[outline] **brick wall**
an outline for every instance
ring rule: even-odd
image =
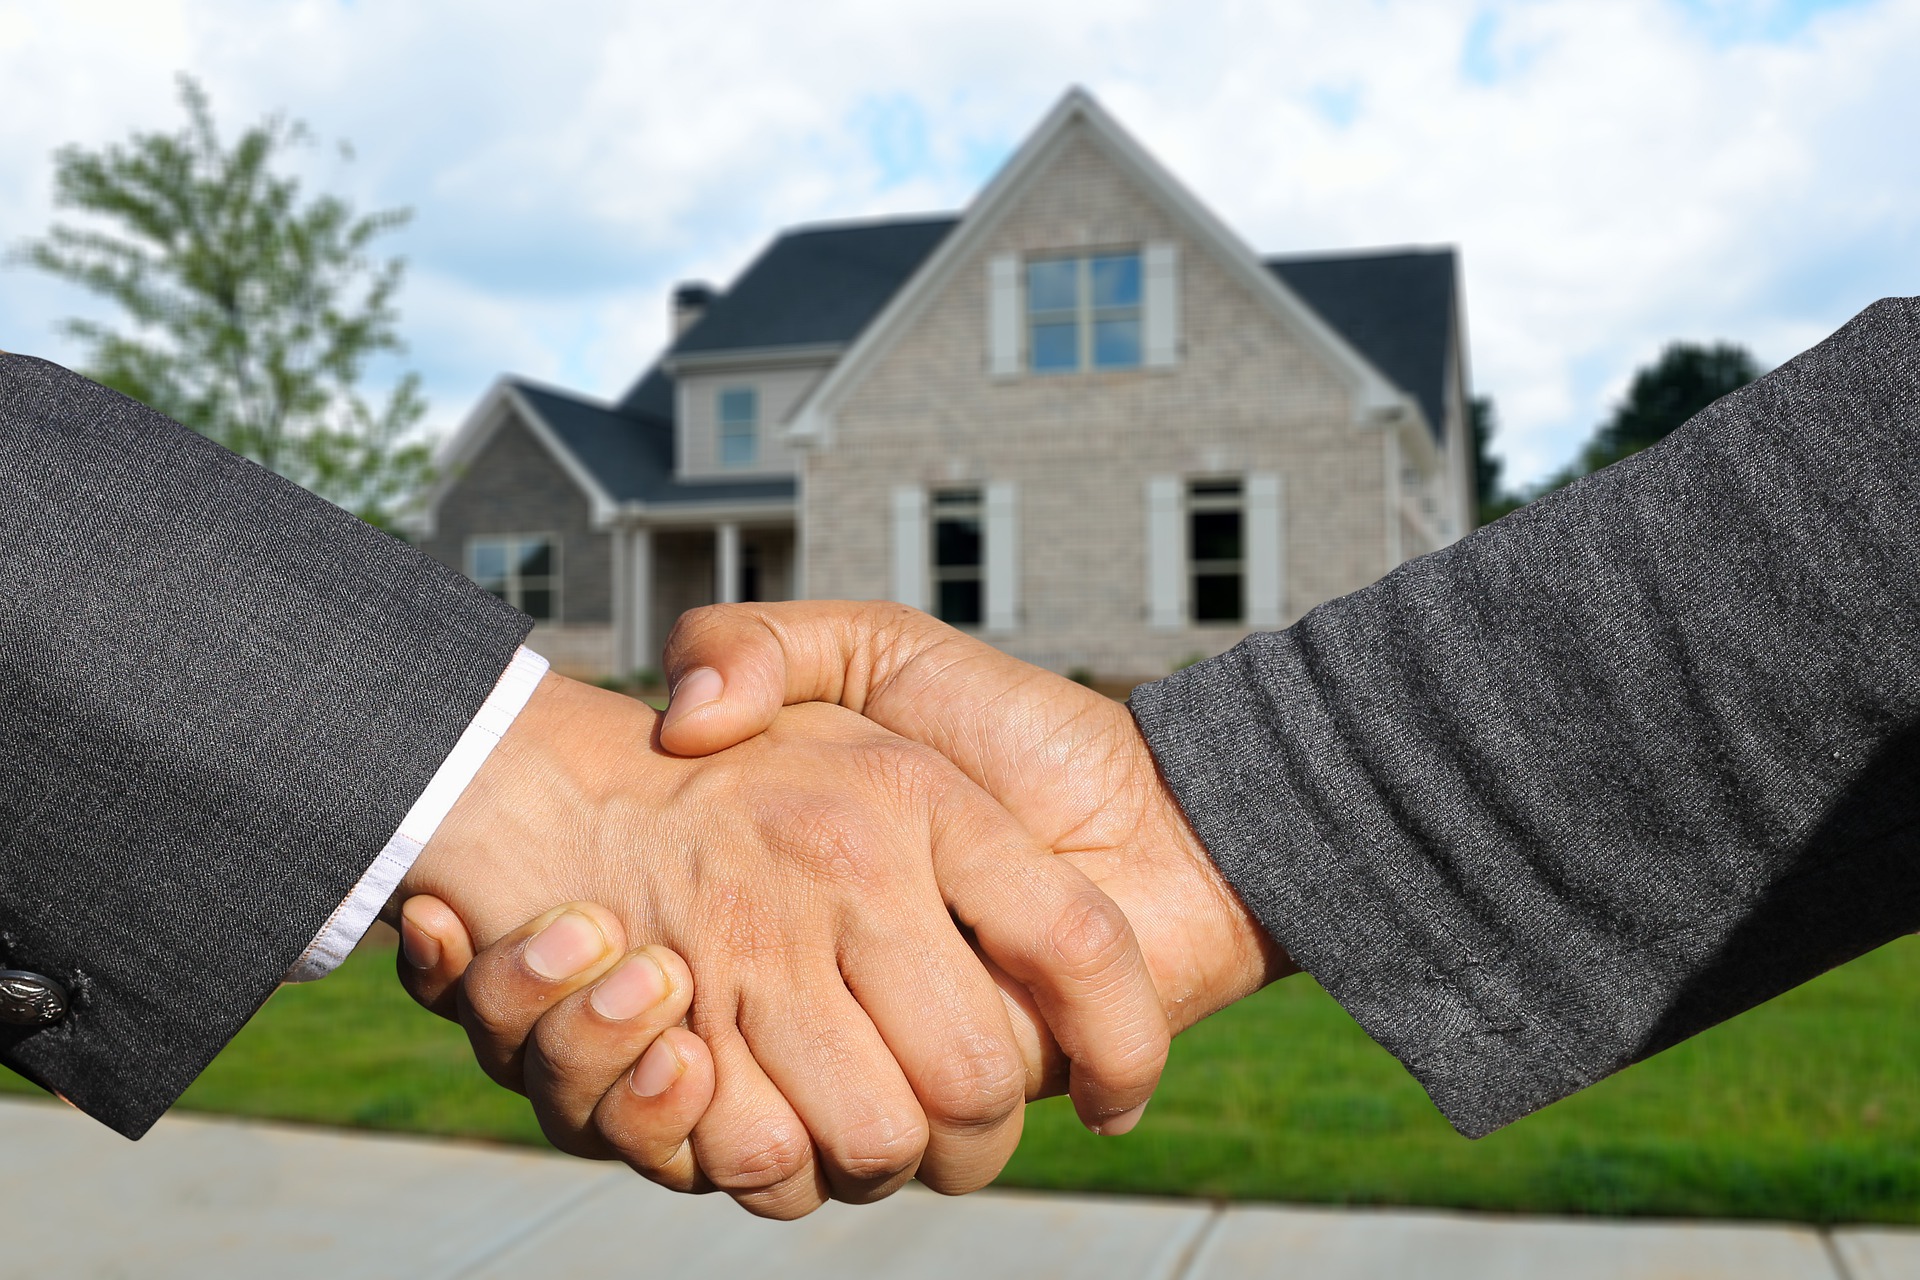
[[[611,541],[608,534],[591,528],[589,502],[547,451],[517,419],[509,419],[495,433],[443,497],[436,513],[434,535],[421,541],[422,549],[442,562],[465,573],[467,540],[481,536],[547,533],[558,536],[562,579],[559,628],[608,628],[611,623]]]
[[[1346,387],[1247,289],[1084,137],[1069,136],[1051,167],[1030,186],[971,261],[960,264],[948,287],[905,331],[836,413],[832,442],[808,455],[803,490],[806,591],[815,598],[879,598],[890,592],[891,487],[1012,480],[1019,485],[1020,627],[990,639],[1012,653],[1062,671],[1082,666],[1110,676],[1161,675],[1188,655],[1223,651],[1247,632],[1218,625],[1157,632],[1146,625],[1146,476],[1274,471],[1283,478],[1286,614],[1290,621],[1314,604],[1366,584],[1387,568],[1386,459],[1380,432],[1355,425]],[[1150,241],[1179,242],[1182,359],[1176,368],[993,379],[986,370],[986,262],[992,255],[1135,246]]]

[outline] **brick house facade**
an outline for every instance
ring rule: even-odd
[[[1258,259],[1084,93],[1071,91],[961,216],[802,228],[784,233],[723,293],[683,287],[675,343],[615,404],[504,380],[454,437],[422,545],[543,618],[534,643],[563,669],[595,675],[650,666],[677,612],[718,598],[893,598],[936,612],[1032,662],[1114,678],[1149,677],[1299,614],[1467,531],[1473,506],[1457,263],[1450,249]],[[545,573],[499,575],[500,549]]]

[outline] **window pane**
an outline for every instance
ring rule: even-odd
[[[1032,326],[1032,367],[1037,371],[1074,370],[1079,366],[1078,337],[1078,324],[1070,322],[1062,323],[1036,324]]]
[[[553,572],[551,543],[545,539],[529,539],[518,542],[518,574],[523,577],[546,577]]]
[[[1190,493],[1193,497],[1220,496],[1238,496],[1242,490],[1242,483],[1236,479],[1204,480],[1191,482]]]
[[[1136,319],[1100,320],[1094,323],[1094,365],[1100,368],[1128,368],[1140,366],[1141,360],[1140,322]]]
[[[470,577],[483,585],[505,579],[508,561],[507,544],[499,541],[473,543],[470,549]]]
[[[749,432],[724,432],[720,438],[720,459],[723,466],[739,466],[752,465],[757,457],[756,436]]]
[[[977,580],[942,581],[937,584],[936,614],[943,621],[956,625],[978,625],[981,620],[981,583]]]
[[[1141,299],[1141,271],[1139,254],[1126,254],[1095,257],[1091,259],[1092,305],[1096,308],[1123,307],[1138,307]]]
[[[553,593],[549,587],[523,588],[519,607],[523,613],[536,620],[550,620],[553,615],[552,607]]]
[[[935,521],[935,565],[944,568],[979,566],[982,562],[981,524],[977,518],[943,518]]]
[[[1194,581],[1194,617],[1196,621],[1219,621],[1236,622],[1242,619],[1241,591],[1242,577],[1236,574],[1196,574]]]
[[[1027,303],[1029,311],[1075,311],[1078,306],[1078,275],[1079,261],[1075,259],[1055,259],[1029,263],[1027,273],[1028,292]]]
[[[980,491],[976,489],[944,489],[934,491],[932,502],[935,507],[952,507],[957,506],[978,507],[981,501]]]
[[[752,426],[757,418],[757,392],[752,388],[731,388],[719,392],[719,418],[722,424]]]
[[[1191,514],[1191,556],[1194,561],[1237,561],[1242,557],[1241,513],[1237,511],[1196,511]]]

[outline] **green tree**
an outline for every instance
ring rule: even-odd
[[[1469,425],[1473,451],[1476,501],[1476,525],[1485,525],[1516,509],[1525,502],[1526,497],[1503,490],[1501,483],[1504,461],[1490,451],[1498,423],[1495,405],[1490,395],[1471,398],[1468,406]]]
[[[1541,496],[1652,445],[1715,401],[1755,380],[1762,372],[1750,353],[1738,345],[1726,343],[1707,345],[1678,341],[1667,344],[1653,363],[1635,371],[1627,395],[1603,424],[1599,425],[1574,461],[1537,484],[1516,504]]]
[[[402,260],[370,257],[371,242],[409,220],[406,209],[358,215],[337,196],[308,196],[281,166],[287,152],[314,141],[304,124],[273,115],[224,144],[201,86],[182,75],[178,89],[188,122],[176,133],[136,133],[128,141],[95,151],[69,145],[54,154],[56,204],[89,216],[85,225],[55,224],[44,239],[21,245],[17,258],[119,303],[130,325],[69,319],[62,328],[87,348],[83,371],[367,519],[390,528],[404,504],[430,478],[431,445],[413,436],[425,410],[417,375],[408,372],[376,407],[358,389],[369,358],[402,351],[394,299],[404,273]]]
[[[1650,446],[1715,401],[1753,382],[1761,372],[1753,357],[1743,347],[1723,342],[1711,346],[1675,341],[1664,348],[1654,363],[1636,371],[1625,399],[1615,409],[1610,419],[1599,427],[1580,457],[1582,473],[1589,473]]]

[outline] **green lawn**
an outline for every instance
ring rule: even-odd
[[[1315,1202],[1452,1206],[1495,1210],[1920,1222],[1920,940],[1904,940],[1485,1140],[1467,1143],[1445,1125],[1412,1080],[1307,979],[1295,977],[1200,1026],[1177,1042],[1166,1080],[1140,1129],[1125,1139],[1099,1140],[1082,1132],[1060,1100],[1033,1109],[1025,1142],[1002,1181],[1010,1185]],[[391,953],[366,952],[325,982],[283,990],[187,1094],[183,1106],[199,1110],[540,1144],[522,1100],[491,1085],[469,1061],[459,1031],[414,1009],[391,978]],[[32,1091],[14,1076],[0,1072],[0,1090]]]

